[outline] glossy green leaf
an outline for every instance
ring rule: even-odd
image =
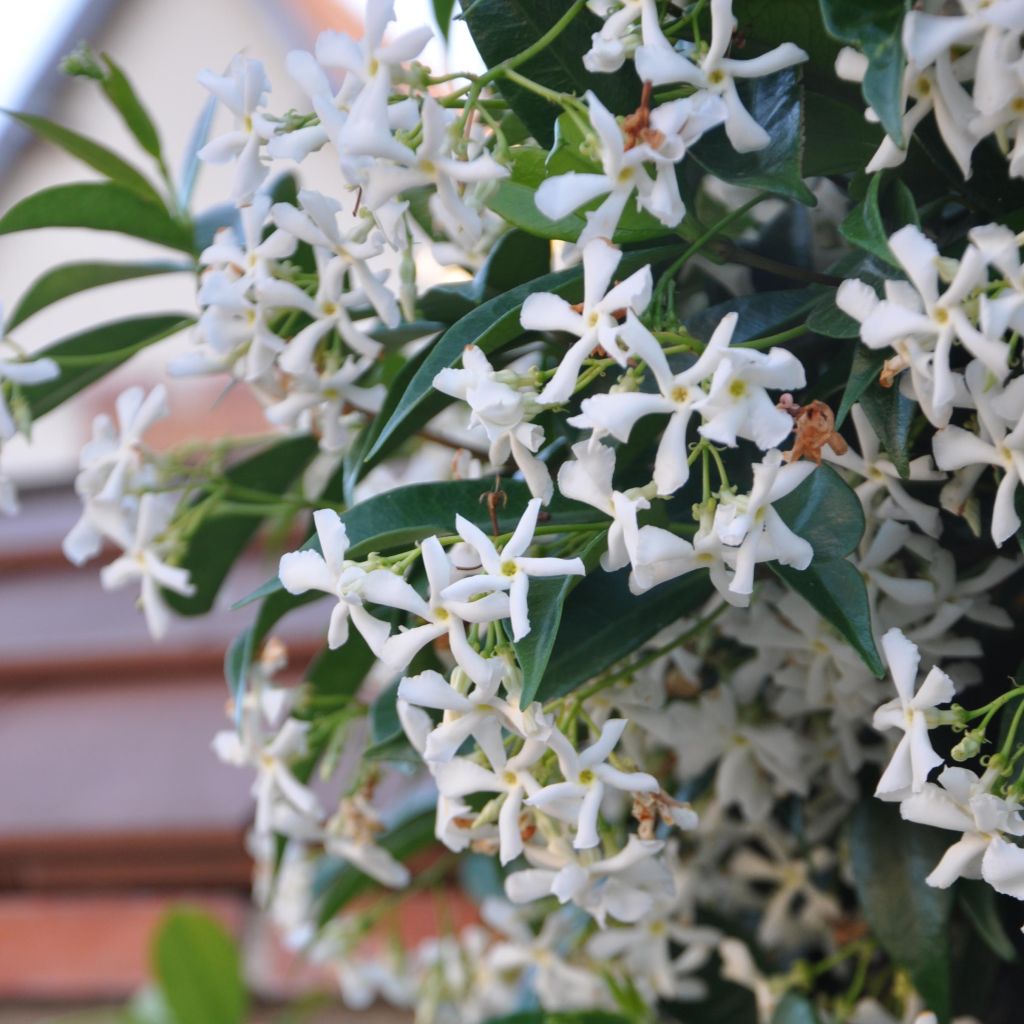
[[[113,182],[88,182],[55,186],[33,193],[10,208],[0,220],[0,235],[48,227],[81,228],[124,234],[186,252],[192,252],[192,233],[188,226],[172,218],[165,209],[140,197],[135,191]]]
[[[757,293],[737,297],[715,305],[694,315],[687,323],[687,328],[700,340],[707,341],[722,319],[730,312],[738,313],[738,320],[731,344],[736,345],[778,332],[795,323],[820,300],[822,286],[815,285],[807,288]]]
[[[31,130],[39,137],[56,145],[113,181],[129,189],[147,201],[163,208],[164,202],[158,191],[143,174],[117,154],[97,142],[52,121],[36,115],[6,111],[11,116]]]
[[[22,391],[34,419],[52,410],[87,386],[113,370],[139,351],[169,337],[190,326],[194,321],[180,313],[111,322],[63,339],[36,355],[52,358],[60,365],[66,356],[68,363],[62,365],[59,378],[36,385],[23,387]],[[89,365],[74,365],[79,359]]]
[[[917,410],[917,403],[904,395],[898,384],[885,388],[874,378],[860,396],[860,405],[877,436],[885,453],[889,456],[901,477],[908,478],[910,474],[909,461],[909,435]]]
[[[641,83],[631,74],[601,75],[586,71],[581,58],[592,46],[592,34],[600,29],[602,21],[585,9],[580,11],[566,29],[538,54],[517,68],[518,72],[544,87],[581,96],[591,89],[614,114],[626,114],[639,106]],[[479,51],[489,68],[531,47],[564,15],[570,3],[553,3],[549,0],[476,0],[463,5],[464,17]],[[553,144],[555,119],[562,110],[544,98],[500,77],[495,84],[510,106],[540,143],[547,148]]]
[[[737,87],[744,104],[755,120],[769,133],[771,140],[766,148],[750,153],[736,153],[722,128],[714,129],[690,150],[690,155],[708,172],[728,183],[763,190],[791,198],[812,206],[816,204],[815,198],[803,181],[802,161],[803,149],[802,101],[798,69],[789,68],[761,78],[737,80]]]
[[[836,289],[831,289],[828,294],[822,296],[811,309],[806,322],[811,331],[825,337],[841,339],[858,338],[860,334],[860,324],[837,307],[835,303]]]
[[[854,354],[848,379],[836,416],[836,427],[841,426],[853,405],[859,401],[865,392],[878,378],[887,356],[886,350],[874,350],[858,344]]]
[[[823,464],[816,468],[799,487],[775,503],[773,507],[792,530],[810,543],[814,550],[814,557],[823,561],[843,558],[855,550],[864,532],[865,522],[862,505],[856,494],[831,466]]]
[[[194,268],[191,263],[179,263],[168,261],[153,261],[141,263],[70,263],[57,266],[46,272],[34,281],[12,312],[7,327],[11,329],[46,307],[69,296],[94,288],[133,279],[171,273],[192,272]]]
[[[257,516],[243,514],[235,515],[213,514],[205,518],[189,537],[185,551],[179,564],[188,570],[196,592],[190,598],[167,591],[164,596],[169,605],[182,615],[202,615],[210,610],[229,571],[255,535],[263,521]],[[269,494],[280,495],[290,487],[316,453],[317,443],[315,438],[303,436],[283,440],[228,469],[224,474],[225,480],[239,487],[253,488]],[[204,489],[196,496],[193,505],[205,501],[210,492]],[[215,493],[218,487],[216,481],[211,487]]]
[[[905,969],[927,1006],[945,1024],[950,1018],[950,952],[947,928],[953,903],[953,890],[930,887],[924,882],[950,843],[950,833],[901,820],[898,806],[868,797],[858,805],[850,818],[847,835],[856,894],[872,932],[895,963]]]
[[[641,595],[631,595],[628,586],[628,570],[611,573],[598,570],[590,574],[571,591],[563,606],[562,618],[548,664],[536,696],[542,702],[570,693],[578,686],[605,671],[665,627],[696,612],[707,599],[712,589],[706,572],[698,571],[661,585]]]
[[[884,677],[885,671],[873,639],[868,598],[864,580],[854,565],[842,558],[826,560],[814,560],[805,571],[771,562],[771,569],[793,590],[801,596],[847,640],[872,672],[879,678]]]
[[[840,232],[846,240],[893,266],[899,266],[888,245],[888,234],[882,216],[879,203],[882,173],[873,176],[864,199],[853,209],[840,226]]]
[[[201,911],[183,908],[170,911],[162,920],[154,940],[152,952],[153,970],[164,998],[177,1024],[243,1024],[248,1012],[248,999],[242,975],[240,959],[234,942],[219,923]]]
[[[106,66],[106,73],[101,83],[103,90],[141,146],[152,156],[159,159],[161,155],[161,145],[156,127],[124,72],[112,59],[108,54],[103,54],[103,60]]]
[[[994,890],[984,881],[961,878],[956,884],[956,893],[958,904],[968,918],[983,941],[998,958],[1006,962],[1017,961],[1017,951],[1007,933],[999,912],[999,898]]]
[[[909,6],[908,0],[819,0],[826,30],[837,40],[861,50],[868,59],[868,69],[862,84],[862,91],[866,104],[876,111],[886,131],[898,145],[904,144],[902,83],[906,62],[901,39],[901,32],[904,15]]]
[[[879,127],[866,120],[863,111],[825,94],[808,91],[805,95],[805,147],[802,170],[805,176],[833,175],[852,173],[862,170],[868,163],[884,137]]]
[[[805,996],[792,992],[788,992],[779,1003],[771,1019],[771,1024],[821,1024],[821,1020],[813,1005]]]
[[[317,920],[319,926],[324,926],[346,905],[354,898],[379,884],[353,865],[336,861],[333,867],[314,889],[314,896],[318,903]],[[398,860],[404,860],[430,845],[434,840],[435,811],[431,809],[414,816],[398,825],[378,840],[379,845],[386,849]]]
[[[536,578],[530,582],[527,605],[531,628],[529,633],[513,645],[523,673],[523,679],[520,706],[524,709],[532,702],[542,684],[560,627],[564,603],[572,591],[582,581],[580,576]],[[594,571],[598,557],[606,546],[606,533],[603,529],[587,543],[579,553],[589,571]],[[511,628],[509,623],[506,629],[511,639]]]
[[[524,333],[519,320],[523,303],[531,293],[549,291],[567,298],[581,295],[582,269],[575,267],[530,281],[487,302],[461,319],[432,344],[415,373],[408,381],[403,381],[403,390],[388,419],[382,425],[367,456],[368,460],[378,460],[418,430],[452,400],[433,389],[433,380],[441,369],[458,365],[464,348],[472,343],[489,355],[515,340]],[[668,258],[674,253],[674,247],[625,252],[616,273],[622,278],[644,265]]]
[[[451,20],[454,7],[454,0],[432,0],[433,11],[436,23],[444,39],[448,41]]]

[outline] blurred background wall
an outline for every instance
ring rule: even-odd
[[[131,384],[155,384],[172,349],[184,339],[143,353],[36,426],[31,447],[19,439],[4,448],[4,469],[16,478],[23,499],[21,516],[0,521],[0,932],[0,1023],[37,1021],[60,1009],[122,999],[145,979],[148,935],[164,907],[185,897],[214,911],[243,941],[256,990],[272,1001],[310,982],[276,947],[249,908],[250,865],[242,843],[250,813],[249,776],[219,765],[210,750],[210,738],[225,722],[224,649],[248,619],[228,606],[267,577],[273,567],[254,550],[230,578],[214,615],[179,622],[161,646],[151,643],[129,591],[103,592],[94,563],[78,571],[61,556],[60,541],[80,513],[71,485],[78,455],[95,413],[111,410],[117,393]],[[195,78],[204,66],[220,72],[238,50],[264,61],[273,85],[273,109],[306,108],[283,66],[288,49],[309,48],[323,27],[361,34],[361,3],[338,0],[34,0],[30,6],[5,0],[0,13],[0,104],[46,115],[141,161],[126,131],[90,81],[59,76],[56,61],[84,38],[123,65],[153,115],[169,154],[182,154],[207,95]],[[194,279],[186,274],[137,281],[87,293],[40,312],[14,334],[30,350],[102,321],[163,310],[194,310]],[[154,249],[118,236],[53,230],[0,236],[0,300],[9,310],[35,277],[58,262],[152,258]],[[265,429],[261,413],[240,387],[225,393],[222,381],[192,381],[171,386],[172,417],[152,431],[153,446]],[[3,117],[0,126],[0,212],[41,187],[93,177],[87,169]],[[322,618],[315,606],[283,631],[293,669],[300,670],[322,638]],[[231,168],[203,168],[195,208],[224,201]],[[329,192],[335,179],[326,153],[304,165],[304,182]],[[429,21],[429,0],[397,0],[400,24]],[[451,61],[473,63],[474,55],[458,25]],[[438,44],[427,57],[437,67],[447,58]],[[221,110],[213,133],[228,124]]]

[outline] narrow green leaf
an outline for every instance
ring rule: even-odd
[[[106,67],[106,74],[101,83],[103,90],[141,146],[151,155],[157,159],[161,159],[161,146],[157,130],[151,118],[145,109],[124,72],[112,59],[108,54],[102,54]]]
[[[69,361],[86,360],[88,366],[62,365],[59,378],[37,385],[24,387],[22,391],[34,419],[49,412],[90,384],[107,374],[139,351],[171,336],[191,325],[193,319],[178,313],[109,322],[66,338],[39,352],[38,356],[52,358],[59,363],[67,356]]]
[[[867,165],[883,138],[883,134],[879,127],[866,120],[862,108],[858,109],[829,95],[808,91],[805,95],[805,148],[802,171],[806,177],[853,173],[861,170]]]
[[[191,202],[201,163],[197,154],[207,142],[217,106],[217,98],[211,95],[205,102],[196,121],[184,154],[178,191],[178,203],[180,211],[186,211]]]
[[[851,369],[836,417],[836,427],[841,426],[853,405],[859,401],[865,392],[878,378],[886,358],[886,351],[870,349],[859,344],[854,353]]]
[[[688,320],[687,329],[703,342],[709,340],[714,330],[728,313],[734,312],[738,314],[738,320],[731,343],[735,345],[775,333],[796,322],[819,301],[822,289],[821,285],[814,285],[806,288],[756,293],[730,299],[701,311]]]
[[[868,420],[878,437],[883,449],[889,456],[901,477],[905,479],[910,476],[909,459],[909,435],[917,410],[917,403],[905,396],[899,386],[883,387],[876,378],[872,380],[860,396],[860,404]]]
[[[30,114],[4,111],[30,129],[38,136],[56,145],[105,176],[134,192],[147,201],[163,208],[164,200],[150,181],[138,170],[118,155],[104,146],[84,136],[46,118]]]
[[[605,671],[665,627],[696,612],[709,596],[712,587],[705,571],[691,573],[639,595],[629,593],[627,569],[612,573],[597,571],[590,574],[572,590],[564,604],[560,626],[536,698],[543,702],[570,693],[578,686]]]
[[[407,382],[393,411],[376,436],[373,446],[367,453],[367,460],[378,460],[410,436],[452,400],[433,389],[433,380],[440,369],[458,365],[466,345],[474,344],[487,354],[492,353],[520,337],[524,333],[519,321],[522,305],[530,294],[546,290],[565,297],[581,294],[582,268],[575,267],[530,281],[485,303],[456,323],[431,345],[418,369]],[[616,273],[623,277],[644,265],[670,258],[674,251],[674,246],[625,252]]]
[[[910,0],[819,0],[826,30],[837,40],[861,50],[868,59],[868,69],[862,84],[862,91],[866,104],[875,110],[886,132],[899,145],[905,144],[902,121],[904,103],[902,94],[903,74],[906,62],[901,37],[903,19]]]
[[[554,646],[561,622],[564,603],[571,592],[582,580],[579,576],[537,578],[530,583],[527,603],[531,629],[525,637],[513,644],[523,675],[520,707],[525,710],[533,700],[542,683]],[[579,553],[589,571],[594,569],[598,556],[606,546],[606,532],[602,531],[592,538]],[[511,626],[509,622],[506,629],[511,640]]]
[[[812,545],[815,559],[824,561],[843,558],[855,550],[863,535],[865,524],[863,508],[856,494],[831,466],[822,464],[796,489],[774,504],[774,508],[792,530]]]
[[[317,922],[321,928],[330,921],[343,907],[360,894],[377,885],[375,881],[351,864],[335,861],[335,866],[314,888],[314,895],[318,903]],[[379,840],[379,845],[390,852],[397,860],[404,860],[430,845],[434,840],[435,812],[433,808],[416,815],[395,827]]]
[[[853,209],[840,226],[840,232],[846,240],[893,266],[899,266],[888,245],[888,235],[882,217],[879,202],[882,174],[878,173],[873,176],[864,199]]]
[[[802,597],[843,635],[878,679],[884,677],[885,670],[875,645],[871,628],[870,609],[864,580],[854,565],[842,558],[826,560],[814,560],[805,571],[771,562],[771,568],[788,586]]]
[[[263,521],[258,517],[250,515],[211,515],[204,519],[190,536],[180,565],[189,571],[196,592],[190,597],[165,591],[165,600],[180,614],[190,616],[204,614],[210,610],[229,571],[257,532]],[[314,438],[303,436],[283,440],[228,469],[224,474],[224,479],[240,487],[257,488],[261,491],[277,495],[285,492],[305,468],[316,452],[318,444]],[[195,497],[194,505],[206,500],[211,491],[204,489]],[[211,489],[216,492],[218,485],[215,481]]]
[[[191,272],[195,269],[191,263],[179,263],[168,261],[152,261],[141,263],[70,263],[57,266],[46,272],[34,281],[13,311],[7,325],[10,330],[41,310],[58,301],[83,291],[113,283],[145,277],[170,273]]]
[[[1017,951],[1007,934],[999,912],[999,899],[995,891],[985,881],[960,878],[956,884],[956,892],[958,904],[971,922],[978,934],[993,953],[1000,959],[1006,962],[1014,962],[1017,958]]]
[[[242,1024],[247,1015],[248,999],[242,976],[240,960],[235,944],[219,923],[203,912],[191,909],[176,909],[166,915],[158,929],[152,949],[153,970],[165,1000],[178,1024]]]
[[[761,78],[737,81],[737,87],[744,104],[753,117],[770,134],[770,142],[765,148],[751,153],[736,153],[721,127],[710,132],[690,151],[690,155],[708,172],[728,183],[763,190],[795,199],[810,206],[816,205],[815,197],[803,182],[803,105],[797,68],[789,68]]]
[[[0,234],[51,227],[82,228],[125,234],[185,252],[192,252],[193,242],[190,227],[170,217],[166,210],[142,198],[132,190],[114,182],[90,182],[54,186],[32,194],[11,207],[0,220]]]
[[[949,834],[938,829],[912,824],[901,819],[897,806],[868,797],[856,807],[849,821],[848,838],[855,887],[861,907],[873,933],[896,964],[906,969],[927,1007],[945,1024],[950,1019],[950,952],[947,928],[953,903],[953,890],[929,887],[924,881],[949,846]]]
[[[449,38],[450,25],[454,6],[454,0],[432,0],[433,11],[436,23],[445,41]]]

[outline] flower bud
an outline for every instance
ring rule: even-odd
[[[981,728],[967,732],[951,751],[952,759],[958,762],[963,762],[978,756],[985,741],[985,733]]]

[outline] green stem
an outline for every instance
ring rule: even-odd
[[[744,342],[739,343],[734,347],[738,348],[765,349],[801,336],[811,331],[806,322],[785,331]]]

